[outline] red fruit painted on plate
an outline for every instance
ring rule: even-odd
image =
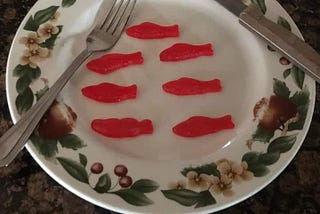
[[[126,176],[128,172],[128,168],[126,166],[122,165],[118,165],[116,166],[115,166],[114,170],[114,174],[120,177],[122,177]]]
[[[119,102],[130,99],[135,99],[137,95],[137,87],[136,85],[126,86],[121,86],[114,84],[105,82],[97,85],[89,86],[86,87],[81,90],[83,95],[89,98],[99,102],[108,103],[114,103]]]
[[[39,134],[39,136],[44,138],[51,139],[57,139],[71,132],[72,132],[77,116],[70,107],[62,103],[56,102],[56,100],[45,114],[39,123],[38,129],[37,130]]]
[[[91,61],[87,63],[87,68],[92,71],[102,74],[105,74],[118,70],[118,69],[127,67],[131,65],[136,65],[143,64],[144,60],[141,52],[137,52],[135,53],[127,54],[123,54],[115,53],[107,54],[99,58],[91,60]]]
[[[131,186],[133,182],[131,177],[129,176],[123,176],[125,177],[121,177],[119,180],[119,185],[124,188],[130,187]]]
[[[126,31],[126,34],[129,36],[140,39],[158,39],[170,37],[178,37],[179,35],[179,26],[177,25],[165,26],[149,22],[143,22],[141,24],[129,27]]]
[[[114,138],[121,138],[136,137],[140,135],[151,134],[153,133],[153,126],[151,121],[147,119],[145,120],[139,121],[133,118],[126,118],[122,119],[113,118],[109,119],[97,119],[92,121],[91,126],[93,130],[107,137]]]
[[[296,106],[289,100],[280,96],[271,96],[270,99],[263,98],[262,100],[257,103],[254,109],[254,115],[255,119],[259,118],[259,125],[260,125],[264,128],[270,131],[274,131],[278,129],[283,125],[290,119],[296,117],[296,116],[298,112]]]
[[[281,63],[279,64],[285,65],[289,65],[290,63],[290,62],[287,58],[283,57],[281,57],[279,61]]]
[[[224,130],[229,129],[233,129],[235,126],[233,122],[232,123],[232,119],[231,115],[227,115],[219,118],[213,118],[201,116],[194,116],[183,122],[177,125],[173,128],[173,132],[178,135],[184,137],[197,137],[215,133]]]
[[[92,165],[90,169],[92,173],[96,174],[100,174],[103,170],[103,165],[101,163],[97,162],[93,164]]]
[[[219,79],[215,79],[207,81],[203,81],[195,79],[183,77],[183,78],[165,83],[162,87],[165,92],[176,95],[180,96],[189,95],[193,95],[204,94],[212,92],[220,92],[222,89],[221,82]]]
[[[177,43],[170,47],[171,48],[166,49],[160,53],[160,60],[164,62],[177,61],[179,61],[191,59],[203,56],[213,56],[214,53],[212,45],[211,43],[200,45],[195,45],[184,43]]]

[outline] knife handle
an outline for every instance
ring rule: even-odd
[[[244,10],[240,15],[240,23],[249,29],[254,32],[267,41],[270,45],[284,54],[291,62],[295,64],[307,73],[311,77],[319,83],[320,83],[320,55],[310,46],[298,37],[288,30],[281,26],[273,22],[266,18],[260,10],[255,4],[252,4]]]

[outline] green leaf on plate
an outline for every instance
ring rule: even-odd
[[[39,11],[35,13],[35,14],[33,17],[31,16],[24,27],[25,30],[33,31],[37,31],[40,25],[46,22],[52,18],[56,12],[58,10],[59,6],[51,6],[47,8]]]
[[[292,29],[289,22],[283,17],[279,16],[277,22],[277,23],[285,28],[290,31],[292,30]]]
[[[289,76],[291,75],[291,68],[288,69],[287,69],[283,72],[283,76],[285,79]]]
[[[31,67],[27,65],[22,65],[20,64],[16,66],[13,70],[13,76],[18,77],[20,77],[24,75],[26,68],[26,66]]]
[[[153,204],[154,202],[151,200],[143,193],[133,189],[123,189],[113,192],[112,193],[112,194],[116,194],[128,203],[135,206],[145,206]]]
[[[292,76],[294,81],[299,88],[302,89],[303,89],[303,87],[305,79],[305,72],[300,69],[299,67],[295,66],[294,65],[291,69]]]
[[[53,49],[55,45],[55,43],[60,33],[62,32],[63,26],[59,25],[60,26],[57,26],[59,30],[59,32],[58,33],[53,35],[48,39],[44,42],[39,45],[44,48]]]
[[[99,193],[106,193],[110,190],[111,186],[111,179],[108,173],[107,173],[105,174],[104,174],[100,176],[98,181],[95,187],[94,188],[95,191]]]
[[[30,16],[25,25],[23,29],[29,31],[37,31],[39,26],[40,25],[37,25],[33,17],[31,16]]]
[[[188,172],[193,171],[198,173],[199,174],[205,174],[209,175],[220,176],[220,173],[217,168],[217,166],[214,162],[212,163],[196,167],[189,167],[182,170],[181,173],[183,175],[186,177]]]
[[[77,136],[73,134],[68,134],[59,139],[59,141],[62,147],[65,148],[76,150],[77,150],[86,146],[81,139]]]
[[[195,207],[195,208],[199,208],[211,205],[216,204],[216,200],[215,199],[210,192],[211,191],[205,190],[207,191],[200,192],[199,195],[198,201],[196,206]]]
[[[264,165],[271,165],[277,162],[280,158],[280,153],[278,152],[271,152],[273,153],[269,153],[261,154],[259,155],[258,160],[257,162]]]
[[[178,203],[184,206],[192,206],[196,204],[199,200],[200,196],[200,194],[191,190],[185,189],[176,189],[172,190],[161,190],[165,197]]]
[[[283,136],[278,138],[271,142],[269,146],[268,147],[268,153],[277,153],[275,152],[281,153],[285,153],[289,151],[293,146],[297,139],[296,135],[292,135],[290,136]]]
[[[279,160],[280,156],[280,154],[279,152],[267,153],[252,152],[248,152],[242,157],[242,161],[247,163],[249,166],[250,169],[250,166],[261,165],[271,165],[275,163]]]
[[[20,64],[16,66],[13,71],[13,76],[17,77],[21,77],[25,75],[27,75],[29,69],[33,69],[28,65],[22,65]]]
[[[17,110],[20,115],[24,113],[29,110],[32,106],[34,101],[34,95],[31,89],[28,87],[22,93],[18,95],[15,102]]]
[[[298,107],[299,116],[299,120],[297,122],[289,124],[288,131],[298,130],[302,130],[304,127],[307,115],[308,109],[309,106],[307,104],[306,106],[302,106]]]
[[[35,80],[39,78],[41,74],[41,71],[39,67],[33,68],[28,65],[20,65],[20,64],[16,66],[13,71],[13,75],[16,77],[20,77],[27,76],[31,79],[29,80]]]
[[[297,108],[299,115],[299,119],[297,122],[289,124],[289,131],[296,130],[302,130],[304,126],[306,118],[310,103],[310,93],[307,87],[303,87],[305,88],[301,91],[295,93],[290,99],[290,100]]]
[[[274,84],[273,88],[274,92],[277,96],[280,96],[285,98],[289,98],[291,92],[290,91],[285,82],[283,82],[275,78],[274,79]]]
[[[35,80],[39,79],[40,75],[41,75],[41,71],[39,67],[31,69],[30,68],[30,72],[29,70],[28,75],[31,80]]]
[[[81,164],[85,167],[87,166],[87,157],[83,154],[80,153],[79,156],[79,160]]]
[[[73,5],[76,1],[77,0],[62,0],[62,7],[69,7]]]
[[[84,183],[88,183],[88,174],[85,168],[79,163],[71,159],[62,157],[57,157],[57,159],[62,166],[68,173],[71,176],[77,180]]]
[[[305,106],[309,105],[310,101],[310,93],[307,87],[306,87],[301,91],[299,91],[294,94],[290,99],[291,102],[297,107]]]
[[[242,158],[242,161],[248,163],[246,164],[250,165],[258,163],[259,159],[260,153],[256,152],[249,152],[245,154],[244,154]]]
[[[159,187],[158,183],[155,182],[155,181],[147,179],[139,179],[141,180],[137,180],[130,188],[140,192],[145,193],[150,193],[156,191]]]
[[[59,6],[51,6],[47,8],[39,11],[35,13],[34,17],[34,21],[39,25],[40,25],[50,20],[54,15],[59,8]]]
[[[265,165],[261,164],[252,164],[251,166],[250,164],[248,170],[252,172],[253,173],[255,177],[262,177],[267,175],[270,171]]]
[[[252,140],[261,142],[268,143],[274,135],[274,132],[272,131],[270,131],[266,129],[260,125],[258,125],[257,128],[256,132],[252,135]]]
[[[33,134],[30,138],[31,141],[35,147],[39,152],[42,155],[46,158],[49,159],[55,157],[56,154],[58,153],[57,140],[53,139],[45,139],[40,137],[40,136]]]
[[[257,5],[260,9],[263,14],[265,14],[267,10],[266,3],[265,5],[265,0],[251,0],[251,2]]]
[[[24,91],[28,89],[30,84],[31,84],[31,82],[30,78],[26,75],[21,77],[17,80],[16,85],[16,89],[18,93],[18,94],[22,94]]]

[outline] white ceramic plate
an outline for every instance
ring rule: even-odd
[[[27,149],[46,172],[66,188],[81,197],[99,206],[119,212],[136,213],[208,213],[231,206],[249,197],[270,183],[290,162],[302,144],[310,123],[315,99],[315,82],[275,52],[269,50],[265,44],[240,25],[234,16],[214,1],[208,0],[161,0],[139,0],[129,25],[150,21],[165,25],[180,24],[181,37],[147,41],[131,38],[124,34],[111,52],[125,53],[142,51],[145,61],[142,66],[132,66],[107,75],[101,75],[87,71],[84,64],[60,95],[57,111],[48,121],[49,130],[63,129],[61,134],[50,140],[41,138],[35,134]],[[84,39],[93,25],[95,14],[102,1],[68,0],[37,1],[23,22],[17,33],[9,56],[7,80],[8,103],[14,121],[18,120],[20,114],[29,109],[39,95],[52,84],[84,46]],[[94,118],[123,118],[152,119],[155,133],[130,139],[110,139],[97,134],[90,129],[90,123]],[[176,136],[171,129],[174,125],[194,115],[217,117],[230,113],[236,125],[235,129],[201,137],[189,139]],[[82,87],[99,83],[104,81],[123,85],[138,84],[138,99],[114,104],[101,104],[83,97],[81,93]],[[178,97],[164,93],[161,88],[162,84],[180,77],[191,77],[205,80],[218,78],[222,81],[223,92],[198,96]],[[159,52],[177,42],[199,44],[212,43],[215,51],[214,56],[173,63],[160,63]],[[275,0],[262,0],[258,3],[267,17],[289,28],[295,33],[301,36],[295,24]],[[70,107],[77,115],[73,131],[57,125],[58,116],[72,117],[65,105]],[[38,39],[38,45],[26,46],[20,39],[31,34]],[[52,28],[54,34],[44,37],[41,28]],[[32,57],[28,54],[33,47],[37,56]],[[259,118],[254,121],[254,111]],[[96,53],[91,59],[102,55]],[[118,173],[113,173],[116,166]],[[280,119],[280,125],[275,125]]]

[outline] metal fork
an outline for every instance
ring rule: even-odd
[[[127,23],[130,18],[137,0],[113,0],[112,6],[102,24],[94,29],[88,36],[86,42],[86,49],[82,51],[48,91],[34,106],[21,117],[19,121],[4,134],[0,139],[0,167],[8,166],[22,149],[43,116],[52,104],[60,92],[79,67],[92,53],[100,51],[108,51],[114,46],[119,39]]]

